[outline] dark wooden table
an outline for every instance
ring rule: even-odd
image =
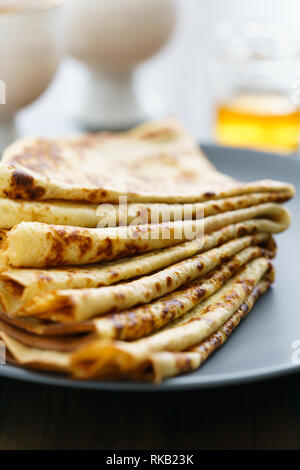
[[[300,374],[269,381],[227,388],[172,393],[168,392],[158,393],[98,392],[39,385],[4,379],[0,379],[0,449],[105,449],[109,450],[194,449],[300,449]]]

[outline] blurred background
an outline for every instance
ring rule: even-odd
[[[145,119],[171,114],[178,116],[200,142],[212,142],[270,150],[283,154],[296,153],[298,149],[300,126],[299,20],[300,0],[68,0],[64,2],[52,0],[0,1],[0,64],[0,99],[1,147],[16,135],[60,135],[84,129],[125,129]],[[28,71],[25,82],[23,69]],[[9,34],[10,39],[1,40]]]

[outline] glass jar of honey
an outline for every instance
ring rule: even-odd
[[[281,153],[293,153],[299,148],[300,122],[300,79],[299,68],[300,62],[298,44],[294,37],[282,26],[267,24],[261,20],[252,20],[245,22],[231,22],[224,23],[218,27],[213,70],[216,88],[215,119],[215,137],[218,143],[226,145],[254,148],[267,151],[275,151]]]

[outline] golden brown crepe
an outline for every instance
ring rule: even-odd
[[[151,225],[144,225],[128,227],[102,228],[92,229],[75,227],[51,225],[35,222],[23,222],[7,232],[7,237],[0,247],[0,257],[3,268],[8,265],[19,267],[41,267],[93,263],[141,252],[145,252],[170,246],[207,234],[231,224],[255,218],[262,218],[269,219],[269,232],[276,233],[284,230],[290,225],[290,217],[289,212],[278,204],[267,203],[251,207],[227,212],[194,221],[190,220]]]
[[[5,343],[6,347],[14,360],[17,364],[43,370],[47,370],[61,372],[69,372],[71,356],[69,352],[62,352],[50,350],[44,350],[24,345],[24,344],[19,341],[12,338],[6,333],[0,330],[0,337]]]
[[[94,203],[108,202],[119,204],[119,196],[126,196],[129,202],[164,202],[169,203],[200,202],[210,199],[241,195],[253,193],[287,191],[291,197],[293,193],[292,186],[267,180],[244,185],[220,173],[206,158],[184,128],[174,119],[166,119],[155,122],[151,122],[126,133],[105,133],[66,138],[45,139],[35,138],[22,139],[9,146],[4,153],[0,173],[0,197],[29,200],[57,200],[86,201]]]
[[[0,300],[3,311],[12,314],[36,294],[44,290],[98,287],[114,284],[118,282],[151,273],[155,271],[220,245],[236,238],[257,233],[270,231],[270,221],[263,219],[256,219],[230,225],[204,236],[200,241],[194,240],[161,250],[155,250],[145,254],[94,265],[39,269],[27,268],[13,268],[0,272]],[[253,244],[257,243],[254,237]]]
[[[11,332],[0,330],[0,336],[4,341],[9,353],[17,363],[27,367],[71,373],[77,377],[86,379],[94,377],[105,378],[116,378],[125,377],[150,380],[157,382],[169,376],[195,369],[218,347],[224,342],[233,329],[252,306],[255,301],[267,288],[273,280],[273,272],[268,261],[263,258],[258,258],[247,265],[219,291],[185,315],[170,328],[166,327],[155,334],[138,341],[130,342],[88,339],[86,343],[69,351],[61,351],[45,347],[27,346],[21,341],[10,336]],[[189,326],[194,322],[195,326],[192,330],[188,331]],[[185,352],[180,353],[176,352],[185,348]],[[191,345],[188,349],[185,345]]]
[[[183,315],[205,298],[209,297],[214,293],[235,273],[246,263],[255,258],[261,256],[272,256],[273,253],[260,247],[250,247],[242,250],[228,261],[223,263],[205,276],[186,284],[177,290],[149,304],[134,308],[130,310],[103,316],[93,320],[98,335],[102,338],[110,338],[126,340],[133,340],[149,334]]]
[[[218,289],[235,273],[246,263],[257,257],[263,256],[274,257],[273,239],[268,240],[262,234],[248,246],[247,237],[239,244],[245,247],[232,256],[228,256],[238,250],[238,245],[230,247],[223,247],[219,254],[208,253],[203,259],[203,271],[206,272],[215,266],[222,254],[222,264],[210,271],[208,275],[202,276],[195,281],[188,282],[168,295],[163,296],[153,302],[114,314],[98,317],[79,323],[71,323],[64,328],[60,323],[45,324],[39,319],[28,317],[15,317],[1,314],[0,323],[7,324],[12,328],[39,336],[51,337],[56,336],[71,336],[79,333],[84,334],[96,333],[100,337],[104,337],[131,340],[145,335],[167,324],[181,316],[205,298],[213,294]],[[267,246],[254,246],[259,242]],[[19,336],[10,335],[16,340]],[[32,344],[36,344],[35,337]]]
[[[149,304],[116,314],[95,318],[83,324],[83,328],[62,335],[62,330],[58,328],[60,324],[55,324],[56,335],[49,335],[40,333],[36,334],[36,329],[29,330],[24,323],[35,320],[29,318],[13,319],[2,314],[0,320],[0,330],[7,334],[12,338],[28,346],[61,351],[71,351],[95,337],[105,337],[132,340],[148,334],[175,320],[191,309],[200,302],[214,293],[235,273],[245,264],[259,256],[273,256],[273,251],[259,246],[252,246],[242,250],[234,256],[213,270],[208,275],[200,277],[197,281],[189,282],[181,288],[176,290],[171,294],[162,297],[158,300]]]
[[[144,368],[139,370],[135,378],[141,380],[149,380],[156,383],[160,383],[164,379],[184,373],[190,372],[200,367],[214,351],[221,347],[227,340],[231,334],[241,321],[249,313],[257,299],[270,287],[270,281],[265,279],[259,282],[242,305],[222,326],[209,336],[198,344],[186,351],[182,352],[161,352],[152,354],[149,363],[145,364]]]
[[[39,222],[57,225],[66,225],[91,228],[135,224],[135,225],[201,218],[231,210],[244,208],[268,202],[284,202],[291,197],[289,189],[281,191],[249,194],[217,200],[210,200],[202,203],[182,204],[145,203],[120,205],[104,204],[91,204],[84,202],[60,201],[37,201],[15,200],[7,198],[0,198],[0,228],[9,229],[22,222]]]
[[[97,315],[111,312],[122,311],[138,304],[147,304],[154,299],[173,291],[185,283],[193,280],[207,273],[233,255],[255,243],[262,243],[268,240],[268,235],[263,233],[254,237],[248,236],[233,240],[206,252],[176,263],[148,276],[141,277],[130,282],[104,287],[96,288],[43,291],[32,298],[25,304],[20,307],[19,311],[14,312],[14,315],[31,315],[60,322],[80,322]]]
[[[294,189],[290,184],[268,180],[246,183],[238,182],[216,170],[182,126],[173,118],[142,125],[126,133],[105,133],[54,139],[21,139],[5,150],[0,169],[0,335],[7,347],[8,358],[15,363],[27,367],[64,372],[79,378],[126,378],[158,382],[168,377],[197,368],[227,337],[273,280],[274,273],[270,260],[275,254],[276,246],[271,234],[285,230],[290,224],[290,213],[279,204],[293,197]]]
[[[0,332],[9,335],[10,338],[19,342],[23,345],[33,348],[37,348],[41,350],[49,350],[59,352],[70,352],[96,338],[97,334],[94,331],[86,332],[86,334],[76,334],[64,336],[46,336],[48,335],[41,336],[30,333],[12,324],[3,316],[0,320]]]
[[[34,317],[21,317],[13,316],[0,312],[0,319],[12,326],[26,332],[34,334],[35,336],[58,337],[65,337],[78,334],[80,335],[90,333],[95,331],[95,327],[92,319],[83,322],[75,323],[54,323]]]
[[[262,279],[273,280],[273,273],[269,259],[262,257],[251,261],[245,266],[219,290],[214,294],[198,304],[198,305],[181,317],[160,330],[144,338],[132,342],[103,339],[93,341],[72,353],[72,372],[78,378],[137,376],[140,370],[144,370],[146,365],[150,362],[153,354],[166,351],[184,351],[198,344],[220,328],[238,310]]]

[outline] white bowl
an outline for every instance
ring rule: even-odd
[[[66,5],[66,46],[69,53],[86,66],[86,79],[83,99],[78,112],[79,118],[88,128],[114,128],[118,129],[130,127],[142,120],[151,118],[161,112],[161,103],[148,93],[141,96],[133,73],[138,65],[159,51],[172,34],[176,21],[176,7],[173,0],[67,0]]]

